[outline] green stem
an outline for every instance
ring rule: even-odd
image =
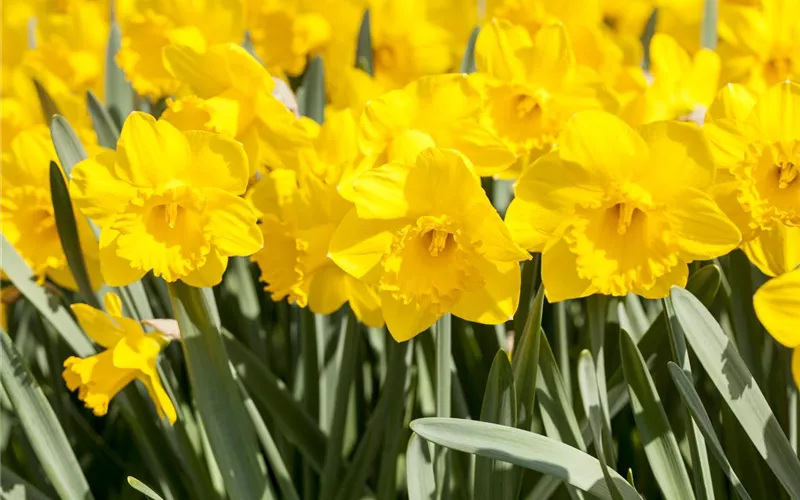
[[[436,335],[436,416],[441,417],[451,417],[451,395],[452,391],[451,368],[452,334],[452,317],[448,312],[438,320],[434,327]],[[436,447],[435,466],[438,498],[445,498],[448,482],[449,457],[445,447]]]

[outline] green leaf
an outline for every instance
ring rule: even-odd
[[[517,395],[518,409],[518,427],[527,430],[531,430],[534,420],[536,391],[541,333],[541,328],[544,297],[544,286],[540,285],[536,294],[532,300],[523,331],[519,332],[520,337],[517,345],[512,354],[513,361],[512,365]],[[531,263],[525,263],[533,267]]]
[[[3,269],[17,288],[51,324],[78,356],[85,357],[94,354],[95,350],[92,344],[75,322],[70,314],[56,296],[49,296],[43,288],[38,285],[31,269],[13,247],[6,239],[3,234],[2,239],[2,259]]]
[[[339,474],[342,462],[344,437],[346,420],[349,405],[345,403],[349,397],[356,368],[357,353],[361,342],[361,331],[355,315],[350,311],[348,315],[346,327],[340,331],[340,335],[344,335],[344,347],[336,390],[336,400],[339,404],[334,407],[334,413],[326,451],[320,494],[320,498],[333,498],[340,479]]]
[[[433,465],[429,443],[414,433],[412,433],[406,454],[407,484],[409,500],[434,500],[436,492],[436,486],[434,478]]]
[[[595,366],[591,353],[587,350],[583,350],[580,355],[578,365],[578,383],[584,408],[594,440],[596,450],[603,474],[612,498],[618,500],[621,496],[608,472],[608,463],[605,451],[610,445],[603,442],[603,419]]]
[[[749,495],[733,469],[724,452],[723,448],[717,437],[712,423],[703,405],[700,397],[695,390],[692,382],[680,367],[672,362],[668,362],[668,369],[673,380],[685,405],[689,410],[693,419],[698,426],[710,448],[711,453],[717,461],[720,467],[729,479],[739,497],[743,500],[751,500]]]
[[[686,339],[710,378],[758,451],[793,498],[800,498],[800,463],[762,393],[738,352],[714,318],[694,296],[685,290],[673,287],[670,294],[674,306],[677,319],[685,334]]]
[[[371,35],[371,18],[370,9],[366,9],[362,18],[357,40],[357,46],[355,66],[365,72],[372,77],[374,77],[374,59]]]
[[[70,270],[81,294],[88,303],[98,309],[103,309],[93,290],[83,254],[72,203],[64,176],[56,162],[50,161],[49,174],[50,187],[57,232]]]
[[[443,446],[460,451],[507,462],[553,476],[579,489],[605,500],[612,500],[598,461],[589,455],[565,444],[531,432],[489,423],[449,418],[422,418],[411,422],[411,429],[423,438]],[[640,500],[638,493],[615,471],[609,469],[609,474],[625,500]]]
[[[318,471],[322,471],[326,453],[327,443],[326,437],[304,409],[295,399],[278,378],[251,352],[228,332],[223,332],[223,338],[227,351],[249,393],[263,414],[268,413],[282,436],[297,446],[304,458]]]
[[[302,93],[298,95],[298,100],[299,110],[302,115],[311,118],[319,124],[324,123],[324,114],[326,102],[325,79],[323,60],[321,56],[315,56],[309,63],[302,81]]]
[[[475,59],[475,45],[480,31],[480,27],[476,26],[471,33],[461,61],[460,72],[468,74],[476,72]]]
[[[144,495],[146,497],[151,500],[164,500],[164,499],[143,482],[132,476],[128,476],[127,479],[128,484],[133,488]]]
[[[41,83],[37,80],[33,79],[34,87],[40,103],[45,123],[50,122],[53,116],[60,114],[58,106]]]
[[[608,393],[606,378],[606,358],[605,354],[606,346],[606,322],[610,297],[596,294],[586,298],[587,324],[590,338],[591,352],[596,369],[595,378],[597,384],[601,415],[602,433],[604,438],[602,444],[605,448],[604,452],[609,463],[612,467],[616,464],[615,451],[612,445],[611,418],[609,410]]]
[[[223,476],[226,490],[232,498],[256,498],[270,497],[265,477],[257,461],[258,450],[255,443],[255,435],[238,388],[230,369],[229,362],[221,335],[219,321],[212,313],[202,290],[191,287],[181,282],[176,282],[169,285],[172,302],[181,333],[183,350],[193,394],[212,449]]]
[[[512,368],[507,352],[501,349],[496,355],[491,367],[484,395],[480,418],[481,421],[516,427],[517,412],[516,407],[516,395]],[[475,463],[474,496],[478,498],[511,499],[515,498],[517,494],[517,489],[510,464],[495,461],[482,457],[477,457]]]
[[[44,394],[5,331],[0,330],[0,341],[2,348],[0,362],[0,380],[18,416],[19,420],[34,451],[48,478],[61,498],[71,500],[85,500],[93,497],[72,447],[53,410]]]
[[[87,97],[88,109],[93,126],[100,146],[112,149],[116,149],[116,144],[119,137],[120,131],[112,119],[108,111],[104,106],[91,91],[87,91]]]
[[[701,30],[701,47],[715,51],[717,44],[718,0],[705,0],[704,5],[703,16]]]
[[[33,485],[16,474],[15,472],[3,465],[0,474],[0,485],[2,485],[0,492],[0,499],[5,500],[52,500]]]
[[[693,499],[694,495],[689,477],[674,435],[668,421],[645,361],[630,335],[623,330],[620,335],[620,355],[631,401],[631,407],[649,464],[665,498]]]
[[[109,113],[116,126],[120,128],[126,117],[134,110],[134,91],[132,85],[126,80],[124,72],[120,69],[116,62],[115,57],[121,46],[121,34],[119,25],[113,18],[110,24],[109,36],[106,48],[105,67],[105,98]]]
[[[59,161],[67,176],[71,176],[71,172],[74,166],[81,161],[89,158],[86,151],[67,119],[60,115],[54,115],[50,123],[51,138],[53,142]]]

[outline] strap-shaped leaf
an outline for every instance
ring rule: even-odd
[[[406,451],[407,485],[409,500],[433,500],[435,497],[436,487],[434,477],[432,457],[430,451],[429,443],[413,432]]]
[[[69,177],[74,166],[81,161],[89,157],[86,151],[67,119],[60,115],[54,115],[50,123],[50,127],[51,137],[60,163],[68,177]]]
[[[141,493],[146,497],[151,500],[164,500],[164,499],[143,482],[136,478],[132,476],[128,476],[127,479],[128,484],[134,489]]]
[[[126,117],[134,110],[134,91],[131,84],[126,80],[124,72],[120,69],[116,62],[116,55],[121,45],[121,34],[118,22],[112,19],[106,48],[105,65],[105,98],[109,113],[116,126],[120,128]]]
[[[366,9],[363,16],[358,35],[355,66],[368,74],[372,77],[374,76],[374,59],[371,35],[371,17],[370,10]]]
[[[461,63],[460,68],[461,73],[465,73],[467,74],[476,72],[475,57],[475,45],[481,28],[477,25],[472,31],[464,52]]]
[[[90,116],[97,138],[99,144],[104,147],[112,149],[116,149],[116,144],[120,134],[120,130],[114,122],[106,108],[91,91],[87,91],[87,103]]]
[[[691,347],[703,367],[755,447],[784,486],[792,498],[800,498],[800,462],[762,393],[738,352],[715,319],[693,295],[685,290],[673,286],[670,293],[677,318]]]
[[[315,56],[309,63],[303,78],[302,88],[302,92],[298,94],[298,104],[302,115],[310,118],[319,124],[324,123],[324,114],[326,102],[325,79],[323,60],[321,56]]]

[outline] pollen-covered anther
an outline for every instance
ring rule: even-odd
[[[639,212],[638,208],[629,203],[620,203],[611,208],[617,212],[617,232],[620,236],[626,234],[637,212]]]
[[[174,229],[178,218],[179,208],[179,204],[175,202],[171,202],[166,204],[164,209],[165,221],[171,229]]]
[[[793,161],[782,161],[777,164],[779,171],[779,178],[778,180],[779,188],[784,189],[788,188],[797,178],[800,173],[800,169]]]

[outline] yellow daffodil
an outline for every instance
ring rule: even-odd
[[[713,184],[714,164],[706,141],[697,125],[678,122],[657,122],[634,130],[613,115],[597,111],[585,111],[572,116],[559,138],[559,148],[538,160],[518,181],[515,198],[508,209],[506,221],[517,242],[529,250],[542,252],[542,277],[549,300],[556,301],[599,293],[620,296],[632,292],[648,298],[665,297],[672,285],[684,286],[687,278],[689,262],[717,257],[735,248],[740,241],[740,233],[705,192]]]
[[[351,168],[358,154],[355,119],[351,110],[335,111],[329,109],[326,113],[326,122],[320,129],[312,132],[313,149],[305,156],[315,160],[299,171],[282,169],[271,171],[256,187],[252,195],[252,201],[261,214],[260,228],[264,237],[264,248],[251,257],[259,266],[268,291],[276,302],[286,297],[304,308],[307,304],[314,313],[332,314],[347,301],[359,320],[370,326],[377,327],[384,325],[376,287],[346,273],[328,257],[328,247],[335,229],[353,205],[342,198],[336,187],[343,172]]]
[[[503,142],[479,122],[481,107],[480,93],[473,82],[464,75],[448,74],[421,78],[402,89],[392,91],[368,103],[360,117],[359,130],[359,142],[362,153],[375,165],[396,161],[413,164],[419,152],[430,147],[457,149],[471,160],[480,175],[491,175],[506,169],[515,159],[515,155],[505,146]],[[352,189],[351,177],[347,177],[342,187],[346,197]],[[369,168],[369,160],[363,164]]]
[[[105,306],[107,313],[84,304],[73,304],[71,308],[81,326],[90,338],[106,350],[86,358],[70,357],[65,361],[62,375],[70,391],[78,390],[78,396],[97,417],[107,413],[110,400],[136,378],[144,384],[160,415],[165,417],[173,424],[177,418],[176,411],[160,380],[156,364],[158,354],[170,342],[160,333],[145,333],[139,322],[123,316],[120,298],[116,294],[108,293],[105,297]]]
[[[456,57],[456,61],[460,60],[463,55],[472,31],[478,24],[478,5],[471,0],[426,0],[426,15],[429,20],[446,31],[450,42],[450,52]]]
[[[239,46],[232,44],[222,44],[211,47],[207,52],[198,52],[189,47],[171,46],[165,49],[165,62],[170,73],[194,93],[170,102],[162,117],[181,130],[205,130],[238,139],[243,145],[249,160],[249,175],[254,176],[260,165],[272,168],[295,168],[298,159],[286,166],[289,159],[276,157],[272,150],[286,144],[299,151],[305,146],[310,146],[300,125],[290,110],[272,95],[276,87],[275,81],[259,62]]]
[[[789,226],[778,224],[772,230],[761,232],[755,239],[743,244],[742,248],[752,263],[768,276],[775,277],[788,272],[800,265],[800,226]]]
[[[125,122],[115,152],[107,150],[76,165],[72,173],[70,191],[75,205],[102,228],[100,240],[100,263],[103,276],[109,285],[122,286],[137,280],[150,270],[170,282],[180,279],[193,286],[213,286],[220,282],[229,256],[248,256],[262,247],[262,239],[252,207],[239,196],[245,192],[248,179],[247,159],[241,144],[231,139],[203,131],[181,132],[166,121],[157,121],[149,115],[135,111]]]
[[[720,8],[720,43],[718,49],[723,64],[722,69],[723,80],[743,84],[758,94],[762,93],[768,88],[784,80],[800,78],[800,6],[796,0],[763,0],[761,7],[722,4]]]
[[[41,280],[49,278],[59,285],[75,290],[77,286],[69,269],[56,227],[50,187],[50,162],[57,159],[46,128],[35,128],[19,133],[10,144],[10,151],[3,155],[0,191],[0,226],[5,237],[22,256],[33,271]],[[99,288],[102,282],[98,260],[97,240],[85,218],[77,214],[76,220],[82,248],[92,284],[95,288]]]
[[[476,63],[478,71],[489,78],[484,82],[485,101],[482,122],[499,137],[519,157],[513,173],[519,174],[524,166],[551,149],[560,130],[567,118],[578,110],[600,108],[609,103],[609,97],[598,82],[592,80],[591,72],[578,68],[565,28],[560,24],[552,24],[539,28],[533,40],[523,27],[496,20],[481,31],[476,44]]]
[[[680,46],[689,53],[695,53],[700,49],[701,31],[701,24],[703,20],[705,0],[652,0],[653,8],[658,10],[656,18],[656,32],[668,34],[676,39]],[[724,5],[728,0],[721,0],[719,5]]]
[[[652,38],[650,46],[652,82],[645,92],[628,104],[621,114],[631,125],[638,125],[655,121],[684,118],[702,117],[715,98],[718,87],[720,67],[720,57],[711,50],[701,49],[692,57],[669,35],[658,33]]]
[[[354,185],[354,208],[345,216],[331,239],[330,254],[334,262],[353,276],[376,284],[379,289],[384,319],[395,340],[404,341],[427,329],[442,315],[449,312],[467,320],[487,324],[500,324],[511,318],[517,309],[520,283],[519,261],[528,259],[529,255],[512,242],[509,232],[483,192],[478,178],[467,159],[456,151],[431,148],[423,151],[413,162],[394,161],[362,174]]]
[[[770,229],[779,223],[795,226],[800,225],[800,132],[800,86],[791,82],[784,82],[772,87],[756,101],[743,87],[727,86],[709,111],[705,128],[714,148],[715,156],[720,166],[728,171],[721,178],[716,190],[720,205],[742,229],[746,239],[752,239],[761,231]]]
[[[777,342],[793,350],[791,366],[793,375],[796,385],[800,388],[800,268],[792,271],[770,280],[757,291],[754,297],[754,306],[756,314],[762,324]]]
[[[211,45],[223,43],[241,43],[244,37],[244,0],[132,0],[119,12],[120,24],[123,36],[120,50],[116,59],[137,92],[152,99],[156,99],[175,93],[179,87],[179,83],[165,68],[162,57],[163,49],[170,45],[181,45],[202,52]]]

